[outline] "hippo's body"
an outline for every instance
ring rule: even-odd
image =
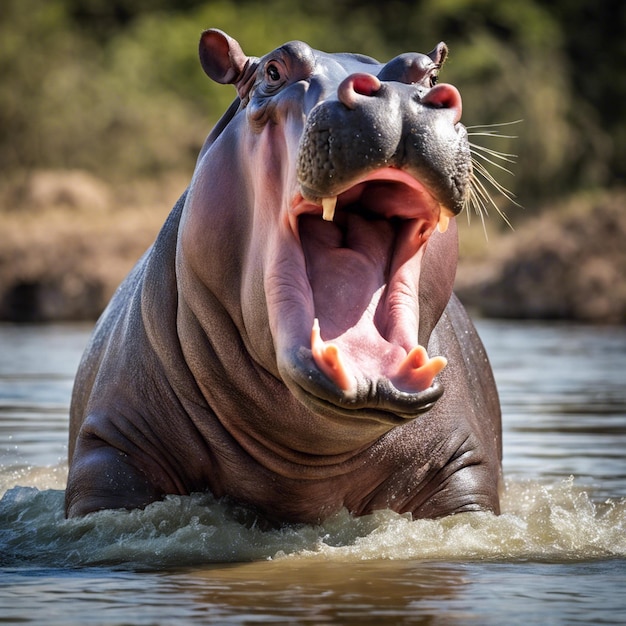
[[[474,327],[452,291],[457,259],[455,216],[463,207],[470,183],[471,163],[458,90],[434,83],[447,50],[442,43],[430,55],[405,54],[384,65],[359,55],[321,53],[294,41],[259,59],[246,57],[235,40],[212,29],[201,37],[200,58],[206,73],[217,82],[235,84],[239,96],[205,142],[190,187],[177,203],[155,242],[126,279],[100,319],[79,368],[72,400],[66,509],[69,517],[100,509],[141,507],[166,495],[207,491],[247,504],[274,522],[316,522],[344,507],[358,515],[384,507],[426,518],[471,510],[497,510],[501,459],[500,408],[490,366]]]

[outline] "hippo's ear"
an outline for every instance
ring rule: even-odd
[[[439,67],[443,66],[448,54],[448,47],[444,42],[440,42],[427,56]]]
[[[199,55],[201,64],[206,74],[215,81],[222,84],[237,84],[241,79],[249,59],[242,50],[238,42],[227,34],[217,29],[210,29],[203,32],[199,44]]]

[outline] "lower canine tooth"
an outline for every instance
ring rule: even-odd
[[[401,364],[395,376],[392,381],[397,388],[404,391],[413,392],[423,391],[431,386],[436,375],[438,374],[445,368],[447,361],[444,357],[438,356],[429,358],[425,349],[421,345],[413,348]]]
[[[327,221],[333,221],[334,214],[337,201],[337,196],[333,197],[326,197],[322,199],[323,215],[323,219]]]
[[[336,345],[331,343],[324,342],[321,337],[319,323],[315,318],[311,335],[311,347],[313,358],[318,368],[341,389],[345,392],[350,392],[352,385],[350,378],[342,361],[340,353]]]

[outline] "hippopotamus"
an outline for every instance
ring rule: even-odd
[[[472,183],[472,163],[459,90],[436,80],[448,50],[441,42],[429,54],[405,53],[384,64],[362,54],[326,53],[294,40],[259,58],[245,55],[238,41],[217,29],[204,31],[199,44],[200,65],[211,80],[236,87],[236,99],[212,130],[200,151],[190,184],[172,210],[155,241],[121,284],[97,323],[78,369],[71,401],[66,515],[72,517],[102,509],[141,508],[170,494],[206,493],[247,508],[269,524],[316,523],[345,508],[356,517],[384,508],[428,519],[476,510],[498,512],[501,469],[501,416],[497,391],[486,352],[469,316],[453,293],[459,242],[454,218],[466,206]]]

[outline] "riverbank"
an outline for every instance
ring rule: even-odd
[[[486,317],[516,319],[572,320],[583,322],[621,324],[626,323],[626,190],[619,190],[609,193],[579,194],[524,222],[515,231],[504,233],[496,239],[482,257],[468,258],[460,263],[455,291],[466,305]]]
[[[189,173],[173,174],[159,180],[112,186],[84,172],[38,172],[4,186],[0,195],[0,320],[32,322],[96,319],[125,275],[152,242],[178,196],[186,188]],[[490,317],[544,319],[565,319],[603,323],[625,323],[626,317],[626,190],[608,194],[580,195],[535,218],[522,220],[519,213],[512,218],[517,230],[507,232],[494,228],[499,218],[490,218],[488,243],[476,217],[469,228],[464,217],[459,218],[461,250],[456,289],[462,300],[479,315]]]
[[[157,181],[111,186],[85,172],[40,172],[6,187],[0,202],[0,319],[21,322],[38,322],[97,319],[123,278],[153,241],[175,201],[185,188],[188,176],[172,175]]]

